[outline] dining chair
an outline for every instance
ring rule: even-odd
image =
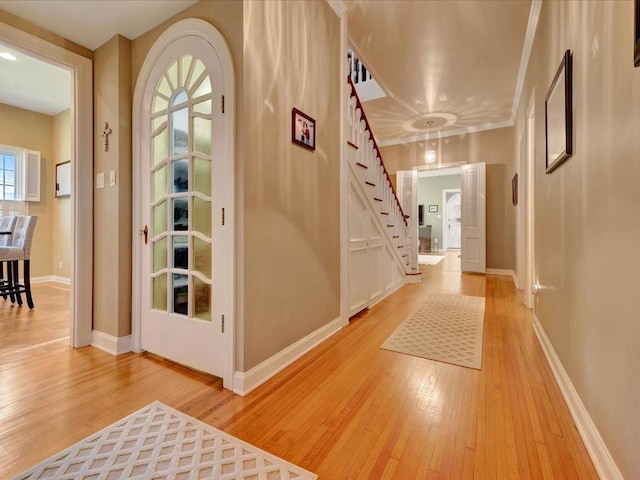
[[[8,268],[8,284],[2,287],[2,293],[10,295],[12,301],[17,301],[18,305],[22,305],[21,293],[25,293],[29,308],[33,310],[34,306],[31,292],[30,277],[30,255],[34,231],[38,217],[36,216],[17,216],[12,241],[10,246],[0,246],[0,262],[7,262]],[[19,283],[19,262],[23,261],[23,283]]]
[[[17,217],[13,216],[6,216],[1,218],[0,219],[0,247],[11,245],[12,241],[12,237],[17,219]],[[4,277],[5,269],[5,263],[3,260],[0,264],[0,289],[4,286],[8,284],[8,280]],[[6,299],[8,295],[2,294],[3,298]]]

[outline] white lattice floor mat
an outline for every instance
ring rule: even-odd
[[[14,479],[53,479],[60,480],[83,479],[107,480],[126,479],[154,480],[167,479],[185,480],[190,479],[296,480],[317,479],[316,475],[156,401],[144,408],[42,462]]]
[[[430,294],[421,307],[407,318],[385,342],[380,348],[476,369],[481,368],[485,298],[447,294]]]
[[[431,265],[436,265],[442,261],[445,257],[446,256],[439,255],[423,254],[419,254],[419,259],[418,263],[420,264]]]

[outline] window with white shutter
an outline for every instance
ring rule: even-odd
[[[0,201],[7,202],[35,201],[40,202],[41,182],[41,156],[40,152],[12,146],[4,145],[0,145]]]

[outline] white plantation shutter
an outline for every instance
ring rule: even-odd
[[[25,188],[24,197],[26,201],[33,201],[40,202],[41,170],[41,156],[40,152],[31,150],[25,150],[25,157],[24,155],[25,163],[24,169],[25,175],[25,180],[24,184]]]

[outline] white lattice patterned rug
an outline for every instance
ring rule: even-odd
[[[419,259],[418,263],[420,264],[431,265],[436,265],[440,262],[446,257],[442,255],[426,254],[419,254]]]
[[[485,299],[480,297],[446,294],[430,294],[420,308],[409,316],[384,343],[381,348],[402,353],[476,369],[481,369],[483,330]]]
[[[184,480],[209,479],[278,480],[295,480],[317,479],[316,475],[156,401],[155,402],[42,462],[14,479],[53,479],[60,480],[83,479],[107,480],[126,479],[154,480],[167,479]]]

